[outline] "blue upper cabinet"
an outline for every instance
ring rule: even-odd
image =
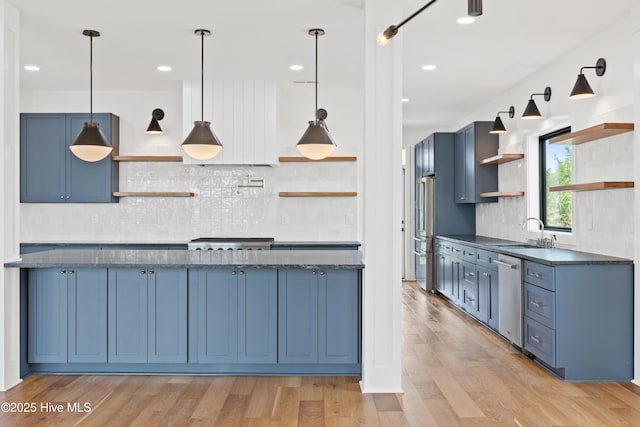
[[[89,121],[89,114],[39,113],[21,114],[20,146],[21,152],[21,203],[103,203],[118,202],[118,198],[113,197],[112,193],[118,190],[118,164],[112,160],[110,156],[98,162],[85,162],[75,157],[68,148],[80,131],[84,123]],[[113,155],[117,155],[119,146],[119,117],[108,113],[94,114],[93,118],[113,147]]]
[[[494,192],[498,190],[498,174],[497,165],[479,165],[479,161],[498,154],[498,135],[488,133],[492,126],[492,122],[474,122],[455,133],[455,141],[454,168],[455,172],[454,187],[455,203],[474,203],[497,202],[497,198],[481,198],[480,193]]]

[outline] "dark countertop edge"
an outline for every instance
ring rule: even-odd
[[[476,236],[485,239],[492,239],[505,242],[505,246],[495,246],[463,240],[467,236],[459,236],[462,238],[457,238],[453,236],[444,236],[436,235],[435,238],[469,246],[497,253],[501,253],[530,261],[552,266],[561,265],[571,265],[606,264],[633,264],[633,260],[624,258],[614,257],[606,255],[590,253],[561,248],[560,249],[580,254],[585,254],[591,257],[603,257],[602,259],[576,260],[571,260],[559,261],[536,257],[516,251],[509,250],[509,245],[522,245],[522,242],[512,241],[482,236]]]
[[[96,264],[74,263],[33,263],[11,262],[4,264],[5,268],[83,268],[144,268],[155,267],[173,269],[225,269],[229,268],[264,269],[293,269],[297,268],[302,269],[326,268],[345,269],[364,269],[364,264],[209,264],[205,265],[183,264],[154,264],[144,263],[140,264],[136,263],[128,264]]]
[[[24,242],[20,242],[20,245],[42,245],[65,246],[70,246],[74,245],[81,246],[103,246],[120,245],[124,246],[131,245],[147,245],[152,246],[171,245],[169,246],[182,245],[187,246],[188,242],[183,241],[161,242],[140,241],[140,242],[111,242],[98,241],[92,242],[84,241],[80,242],[80,241],[75,242],[71,241],[67,242],[53,241],[26,241]],[[308,247],[319,246],[356,246],[360,247],[361,243],[357,241],[274,241],[271,247],[292,246]]]
[[[288,246],[310,247],[317,246],[355,246],[360,247],[361,243],[357,241],[274,241],[271,247]]]

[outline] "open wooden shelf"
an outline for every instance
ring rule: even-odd
[[[357,197],[357,192],[279,192],[279,197]]]
[[[282,156],[278,158],[279,162],[352,162],[357,160],[357,156],[337,156],[329,157],[322,159],[318,160],[314,160],[299,156]]]
[[[524,158],[524,154],[515,153],[511,154],[501,154],[481,160],[480,163],[482,165],[488,165],[501,164],[517,160]]]
[[[611,181],[606,181],[602,182],[598,182],[578,184],[550,187],[549,190],[551,192],[564,191],[581,191],[600,190],[611,189],[630,188],[634,188],[634,182],[630,181],[619,181],[615,182]]]
[[[183,160],[182,156],[113,156],[112,160],[122,162],[182,162]]]
[[[196,193],[190,192],[115,192],[111,194],[115,197],[194,197]]]
[[[576,145],[619,134],[634,131],[634,123],[603,123],[598,125],[585,129],[556,137],[549,140],[549,144],[571,144]]]
[[[482,198],[501,197],[519,197],[524,196],[525,193],[522,191],[516,191],[506,192],[502,191],[504,192],[493,192],[481,193],[478,195]]]

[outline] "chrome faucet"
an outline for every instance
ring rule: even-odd
[[[544,234],[544,224],[539,218],[535,217],[529,217],[523,222],[522,227],[523,231],[525,229],[528,222],[529,221],[534,221],[538,222],[540,231],[540,237],[537,242],[538,246],[549,247],[553,247],[553,243],[552,239],[545,239]]]

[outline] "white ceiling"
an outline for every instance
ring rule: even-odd
[[[163,1],[138,0],[98,2],[83,0],[21,0],[15,4],[21,11],[21,64],[38,64],[42,70],[36,73],[22,71],[22,85],[35,89],[87,89],[89,39],[81,35],[82,29],[96,29],[103,35],[94,41],[94,89],[150,89],[179,87],[180,80],[199,78],[200,40],[192,33],[195,28],[211,29],[214,36],[205,39],[205,78],[313,80],[314,41],[307,33],[308,28],[321,27],[328,33],[319,40],[319,72],[320,92],[324,88],[363,88],[363,43],[375,43],[364,39],[364,0],[283,0],[236,2],[215,0]],[[404,124],[447,129],[462,115],[469,114],[487,102],[493,94],[501,93],[592,34],[622,18],[637,0],[598,1],[594,0],[485,0],[483,15],[473,24],[461,27],[455,19],[466,14],[467,0],[440,0],[402,28],[397,37],[404,45],[404,95],[412,100],[404,106]],[[404,0],[406,17],[428,0]],[[170,64],[174,69],[169,74],[155,71],[159,64]],[[287,67],[295,63],[305,65],[304,71],[292,72]],[[438,65],[436,71],[426,72],[420,68],[427,63]]]

